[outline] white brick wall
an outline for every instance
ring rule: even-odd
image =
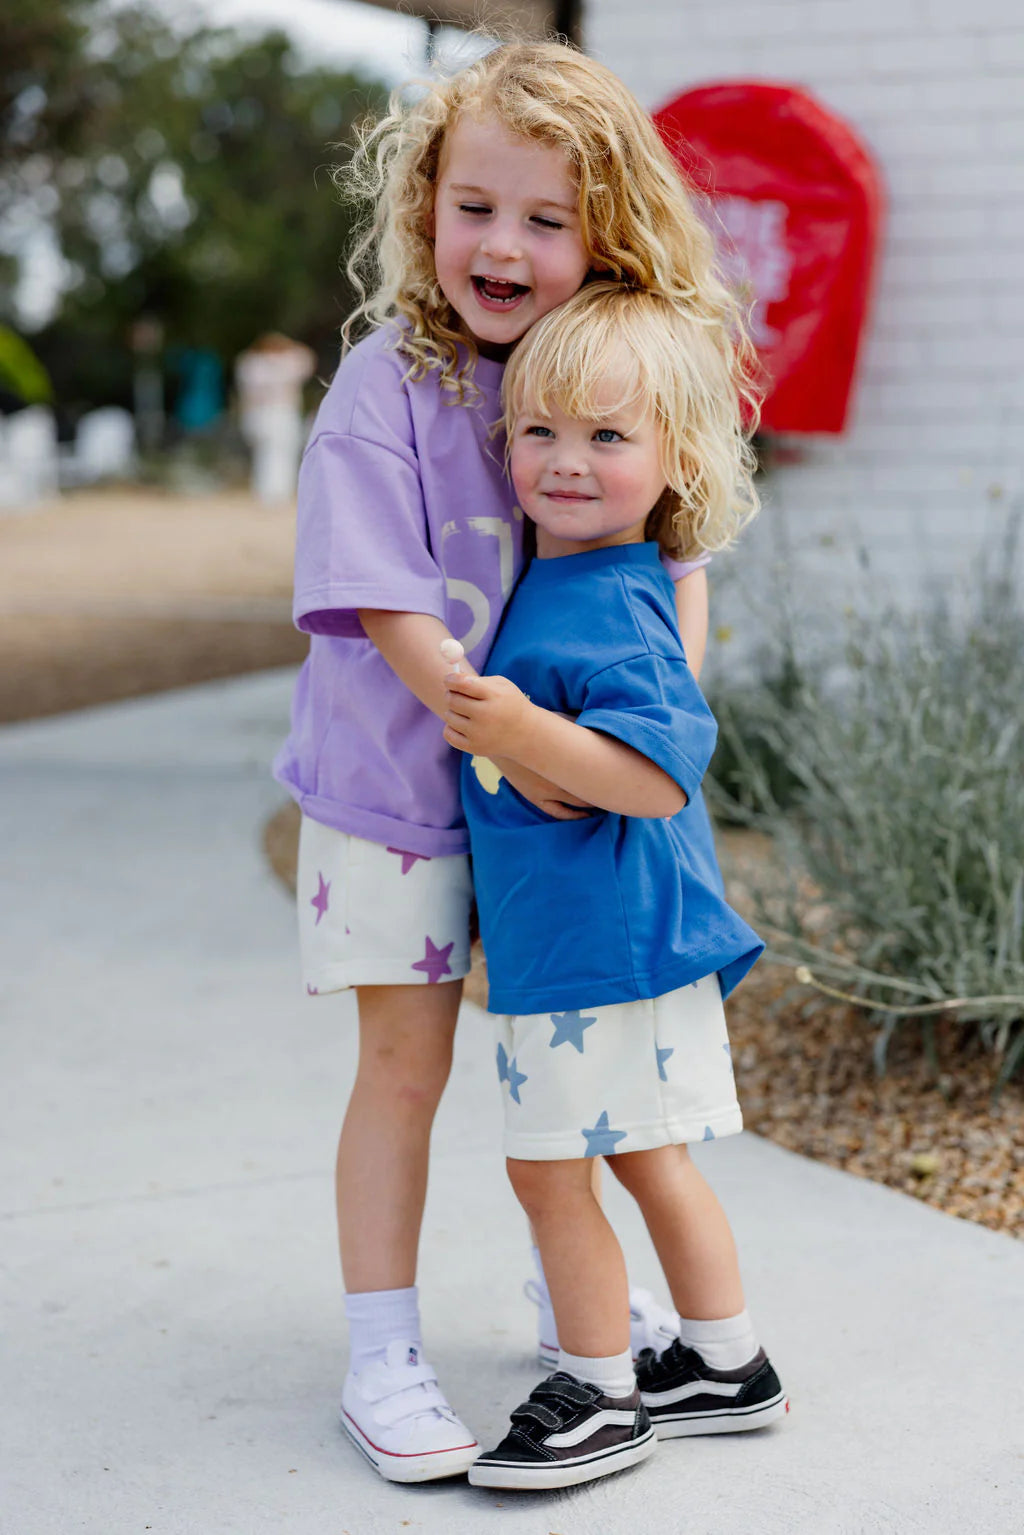
[[[796,439],[802,461],[772,471],[766,486],[766,509],[734,559],[718,562],[724,622],[732,619],[739,585],[750,587],[787,547],[819,585],[821,603],[835,611],[878,591],[914,597],[934,577],[969,576],[971,551],[997,538],[1012,500],[1024,490],[1024,0],[669,0],[585,0],[585,40],[588,50],[614,68],[645,104],[653,108],[689,86],[717,79],[752,77],[803,85],[855,127],[881,166],[890,202],[873,316],[862,358],[851,424],[843,439]]]

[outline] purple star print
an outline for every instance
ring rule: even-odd
[[[387,847],[386,851],[401,857],[402,861],[401,874],[406,875],[417,861],[431,861],[427,855],[421,855],[394,847]]]
[[[454,945],[454,941],[450,942],[441,949],[436,946],[428,935],[425,940],[425,953],[424,958],[412,964],[411,969],[426,972],[429,984],[438,982],[441,976],[452,973],[448,960]]]
[[[319,887],[316,895],[311,899],[310,904],[318,911],[315,925],[319,925],[321,919],[328,909],[329,903],[329,896],[331,883],[324,880],[322,873],[318,870],[318,877]]]

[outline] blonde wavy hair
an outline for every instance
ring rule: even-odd
[[[410,360],[413,379],[433,368],[459,401],[471,395],[476,346],[438,285],[429,230],[444,136],[463,115],[494,116],[511,134],[564,149],[576,181],[581,237],[595,274],[665,295],[713,333],[738,389],[755,412],[752,354],[737,303],[716,275],[712,241],[677,168],[646,112],[612,71],[565,44],[507,43],[446,79],[426,81],[415,98],[396,90],[384,118],[363,130],[351,161],[334,174],[339,189],[369,209],[346,269],[361,299],[341,331],[346,348],[361,331],[397,319],[403,327],[398,344]]]
[[[502,396],[509,443],[522,415],[548,417],[554,404],[573,419],[598,421],[636,410],[656,423],[666,489],[648,517],[645,533],[677,560],[727,548],[760,505],[752,479],[753,460],[728,359],[720,333],[676,302],[656,292],[627,288],[623,283],[592,282],[535,324],[514,352],[504,375]]]

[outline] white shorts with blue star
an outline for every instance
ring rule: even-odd
[[[297,891],[302,977],[307,994],[315,995],[361,985],[435,984],[463,978],[470,970],[470,914],[473,896],[468,855],[452,855],[429,858],[355,837],[304,817],[300,829]]]
[[[658,998],[563,1012],[496,1017],[496,1064],[505,1107],[505,1156],[521,1160],[566,1160],[655,1148],[665,1145],[716,1139],[742,1130],[719,980],[715,974]]]

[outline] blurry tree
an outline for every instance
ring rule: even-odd
[[[350,74],[306,66],[281,32],[250,41],[227,29],[203,28],[183,37],[142,6],[108,12],[95,0],[4,0],[0,31],[4,78],[0,110],[0,216],[30,216],[51,226],[68,271],[59,313],[33,340],[61,399],[92,403],[130,400],[130,325],[140,314],[160,319],[168,346],[209,346],[228,363],[262,331],[280,329],[313,346],[327,369],[334,365],[337,329],[352,298],[338,260],[348,240],[348,211],[337,199],[327,173],[358,117],[380,108],[386,91],[381,84]]]

